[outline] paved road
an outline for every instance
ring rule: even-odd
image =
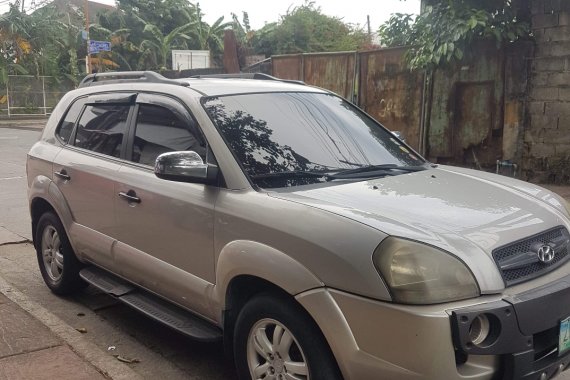
[[[62,298],[54,296],[44,284],[40,276],[33,247],[28,243],[2,245],[7,241],[14,243],[30,240],[30,223],[26,198],[25,158],[30,146],[39,138],[39,131],[18,129],[0,128],[0,276],[31,300],[48,310],[68,325],[77,329],[86,329],[84,336],[109,355],[116,355],[137,361],[128,365],[144,378],[179,379],[206,379],[211,380],[232,379],[236,376],[224,363],[222,345],[197,343],[180,335],[132,310],[109,297],[90,288],[78,296]],[[557,188],[566,196],[570,198],[569,188]],[[563,380],[570,380],[570,371],[557,378]]]
[[[26,154],[33,143],[39,139],[40,131],[33,131],[1,128],[0,131],[0,211],[0,236],[7,234],[7,230],[19,236],[21,240],[31,240],[30,221],[26,194],[27,190],[25,171]]]

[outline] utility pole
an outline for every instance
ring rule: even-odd
[[[371,16],[367,15],[367,19],[368,33],[369,44],[372,44],[371,26],[370,23],[370,17]]]
[[[91,65],[89,47],[89,30],[90,26],[89,13],[89,0],[85,0],[84,11],[85,14],[86,40],[87,53],[86,58],[86,68],[87,74],[88,76],[91,72]]]
[[[22,0],[21,7],[22,14],[25,10],[25,0]]]

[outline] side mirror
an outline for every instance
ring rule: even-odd
[[[217,178],[218,166],[205,164],[199,154],[193,151],[178,151],[165,153],[158,156],[155,162],[154,172],[157,177],[162,179],[180,182],[202,183],[207,184],[213,183]]]

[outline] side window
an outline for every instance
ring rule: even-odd
[[[160,154],[173,151],[178,151],[191,150],[197,152],[206,162],[206,146],[196,127],[167,108],[161,106],[148,104],[141,104],[138,111],[132,157],[132,161],[146,165],[154,166],[155,160]]]
[[[130,106],[124,105],[101,104],[99,105],[88,105],[85,109],[80,119],[78,126],[74,145],[78,147],[115,157],[120,157],[121,149]]]
[[[67,112],[56,132],[56,134],[63,142],[68,143],[74,127],[83,107],[87,100],[87,98],[85,97],[79,99],[74,102]]]

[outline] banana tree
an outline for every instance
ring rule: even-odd
[[[167,34],[163,34],[157,26],[140,19],[144,24],[143,32],[147,38],[141,42],[139,48],[143,54],[142,59],[150,59],[153,66],[161,70],[166,70],[170,53],[173,48],[188,48],[187,42],[193,39],[187,33],[195,27],[196,22],[192,21],[177,27]]]
[[[193,13],[196,20],[196,26],[191,32],[193,36],[195,36],[199,49],[204,50],[209,50],[215,52],[223,51],[223,40],[224,30],[232,27],[233,23],[229,22],[223,23],[224,17],[219,17],[211,26],[202,20],[203,15],[198,3],[197,5],[193,5],[194,9]]]

